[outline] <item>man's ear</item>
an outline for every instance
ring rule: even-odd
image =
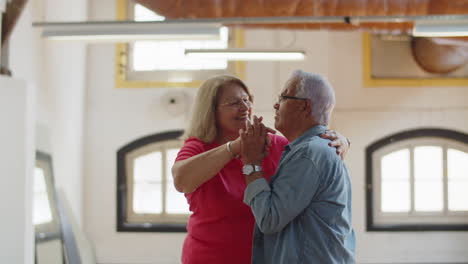
[[[311,115],[312,109],[312,102],[309,100],[303,100],[304,104],[303,105],[303,109],[302,109],[306,114]]]

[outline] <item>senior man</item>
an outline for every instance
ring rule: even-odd
[[[286,264],[309,263],[354,263],[355,237],[351,221],[351,184],[348,172],[343,162],[328,145],[329,141],[318,136],[326,131],[335,102],[333,87],[322,76],[298,70],[294,72],[286,84],[274,106],[275,112],[275,126],[290,142],[285,148],[276,172],[269,183],[263,176],[261,162],[268,144],[266,139],[267,129],[255,115],[252,124],[248,124],[245,131],[240,130],[243,168],[247,186],[244,193],[244,202],[251,207],[256,221],[254,239],[252,263],[282,263]]]

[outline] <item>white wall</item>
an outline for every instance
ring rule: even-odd
[[[37,115],[36,124],[38,128],[38,148],[52,154],[53,160],[55,181],[58,186],[66,190],[78,222],[81,223],[82,213],[82,146],[84,106],[84,99],[86,71],[86,44],[78,43],[62,43],[50,42],[40,38],[40,30],[32,27],[32,22],[43,21],[57,21],[86,20],[87,12],[87,0],[38,0],[28,2],[13,32],[10,42],[10,68],[14,76],[27,80],[37,87],[36,101],[38,102],[36,110]]]
[[[55,178],[57,187],[63,189],[69,199],[73,213],[77,221],[81,226],[83,215],[82,210],[83,190],[82,186],[83,176],[83,154],[84,112],[86,84],[86,66],[87,56],[85,43],[65,42],[56,42],[43,40],[44,63],[44,70],[45,80],[43,89],[48,92],[48,99],[51,103],[49,120],[51,135],[51,140]],[[44,20],[49,21],[82,21],[87,20],[88,6],[88,0],[44,0]]]
[[[85,231],[94,245],[98,263],[179,263],[181,248],[185,234],[155,233],[116,232],[116,153],[118,149],[129,142],[141,137],[163,131],[183,128],[186,121],[186,115],[172,116],[161,105],[161,97],[172,89],[144,89],[140,88],[118,89],[114,88],[114,69],[115,47],[111,44],[96,44],[89,46],[87,106],[85,145],[85,202]],[[110,0],[92,1],[90,18],[96,20],[106,20],[115,19],[115,0]],[[195,93],[196,89],[189,89],[185,92],[189,98]]]
[[[89,87],[87,101],[87,124],[85,157],[86,171],[85,188],[86,192],[85,199],[86,216],[85,220],[86,232],[95,245],[98,261],[104,263],[178,263],[181,246],[185,234],[155,233],[116,233],[116,226],[116,154],[118,149],[129,142],[144,136],[163,131],[183,128],[186,119],[184,115],[172,116],[161,106],[161,98],[170,89],[114,89],[114,66],[113,62],[115,51],[113,45],[95,45],[90,48],[89,77]],[[196,89],[190,89],[187,94],[193,94]]]
[[[0,189],[0,208],[2,215],[0,222],[0,263],[17,263],[32,264],[34,260],[34,234],[32,218],[32,194],[34,159],[34,87],[23,80],[0,76],[0,143],[1,147],[0,152],[0,179],[2,183]]]
[[[32,99],[32,103],[37,102],[37,106],[31,103],[36,119],[31,121],[34,126],[30,130],[37,140],[35,145],[24,155],[34,155],[35,148],[52,154],[53,160],[55,181],[58,186],[65,190],[72,206],[73,214],[77,221],[81,224],[82,214],[82,148],[84,105],[85,79],[86,45],[73,43],[52,43],[40,38],[40,30],[32,28],[32,22],[45,21],[53,21],[86,20],[87,12],[87,0],[56,0],[35,0],[27,3],[13,32],[10,42],[10,68],[14,77],[19,77],[25,80],[32,86],[37,88],[37,92]],[[32,208],[29,208],[28,212],[32,213]],[[14,261],[4,263],[20,263]],[[29,234],[32,240],[34,234]],[[34,257],[31,250],[30,257]],[[32,189],[28,193],[32,194]]]
[[[30,2],[26,5],[17,23],[11,36],[9,53],[10,63],[10,68],[14,77],[26,80],[37,88],[36,101],[37,102],[35,111],[36,123],[36,148],[47,153],[52,153],[50,137],[50,123],[51,125],[50,115],[52,104],[50,90],[48,86],[43,83],[46,81],[44,67],[46,61],[43,52],[43,42],[40,38],[40,31],[32,28],[31,24],[36,21],[43,20],[43,5],[42,0]]]
[[[1,161],[1,171],[5,172],[5,166],[9,167],[3,175],[2,183],[1,200],[4,204],[0,208],[8,213],[10,217],[3,217],[1,227],[6,228],[0,231],[2,235],[0,243],[1,252],[0,263],[34,263],[34,231],[32,222],[33,208],[33,171],[34,165],[36,120],[45,116],[44,107],[37,107],[37,91],[41,81],[40,66],[40,43],[37,33],[32,30],[31,24],[33,20],[33,11],[37,2],[33,0],[34,4],[29,3],[23,11],[12,33],[9,43],[9,67],[14,78],[7,81],[0,75],[1,82],[0,87],[0,116],[1,127],[0,138],[2,148]]]

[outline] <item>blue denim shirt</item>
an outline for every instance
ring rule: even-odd
[[[263,178],[256,180],[248,185],[244,194],[244,202],[251,207],[256,221],[254,236],[252,263],[282,263],[286,264],[313,263],[325,264],[332,263],[354,263],[355,237],[351,222],[351,184],[347,169],[336,153],[334,148],[328,146],[328,141],[317,136],[327,129],[323,126],[315,126],[286,146],[276,172],[269,183]]]

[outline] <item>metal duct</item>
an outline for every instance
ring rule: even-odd
[[[427,72],[438,74],[445,74],[457,70],[468,62],[468,46],[462,45],[437,44],[437,40],[430,38],[414,38],[411,43],[412,53],[415,60],[420,67]]]

